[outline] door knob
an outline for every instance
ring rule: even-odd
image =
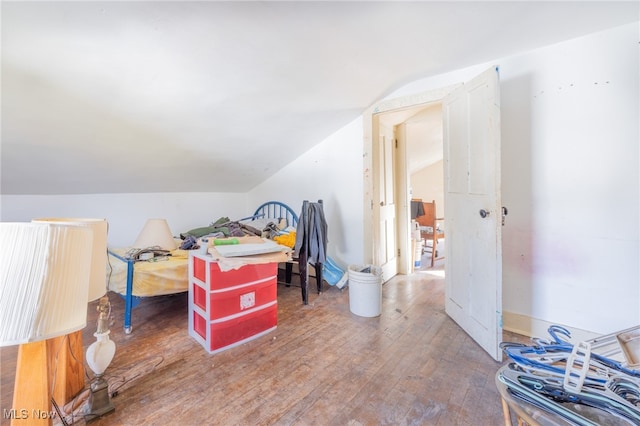
[[[480,216],[483,218],[485,218],[489,216],[490,214],[490,212],[484,209],[481,209],[479,212]]]

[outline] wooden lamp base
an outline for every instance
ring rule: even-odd
[[[13,407],[11,425],[16,426],[27,424],[32,425],[51,425],[54,415],[52,411],[49,366],[49,357],[47,341],[40,341],[19,345],[13,399]]]
[[[52,425],[52,421],[58,414],[52,409],[52,396],[59,405],[63,405],[69,401],[84,388],[84,373],[82,339],[81,330],[68,335],[46,340],[24,344],[20,345],[18,352],[11,416],[11,426],[36,425]]]
[[[84,389],[85,385],[85,375],[82,330],[80,330],[69,334],[48,340],[50,359],[49,367],[52,374],[52,396],[57,404],[61,406],[68,403]]]

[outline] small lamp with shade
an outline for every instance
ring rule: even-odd
[[[87,301],[92,302],[99,299],[97,329],[94,335],[97,340],[91,344],[87,350],[86,361],[95,376],[91,383],[88,402],[83,410],[83,414],[90,418],[101,416],[115,409],[112,403],[108,389],[108,384],[103,375],[115,354],[115,343],[109,339],[109,323],[110,304],[107,295],[106,275],[108,222],[104,219],[82,218],[40,218],[32,221],[38,223],[63,224],[84,227],[91,229],[94,237],[91,252],[91,274],[87,284],[89,292]],[[70,336],[69,353],[57,363],[67,372],[72,372],[76,374],[68,374],[65,381],[67,388],[61,399],[66,403],[69,399],[69,395],[75,395],[84,388],[84,368],[82,364],[82,334],[80,330]]]

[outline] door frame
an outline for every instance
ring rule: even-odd
[[[379,207],[374,199],[375,195],[374,186],[380,172],[374,148],[378,142],[378,132],[374,131],[381,114],[401,111],[427,105],[434,102],[441,102],[450,92],[463,85],[463,82],[441,88],[381,101],[371,106],[363,115],[363,224],[364,228],[363,243],[365,248],[364,257],[365,263],[376,264],[376,255],[380,241],[378,233]],[[410,221],[398,219],[410,217],[410,204],[408,182],[408,175],[401,179],[397,178],[400,172],[400,166],[404,167],[404,173],[408,174],[406,167],[406,157],[401,160],[396,159],[394,181],[398,196],[396,216],[396,235],[410,235]],[[405,264],[412,257],[411,240],[407,238],[397,238],[399,253],[400,265]],[[384,277],[385,281],[393,277]],[[401,274],[404,268],[400,268]]]

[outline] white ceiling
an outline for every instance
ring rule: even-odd
[[[2,2],[1,187],[2,194],[48,194],[223,191],[246,192],[359,115],[374,102],[411,81],[495,59],[638,20],[638,2],[524,2],[430,2],[214,2],[162,1],[118,2]]]

